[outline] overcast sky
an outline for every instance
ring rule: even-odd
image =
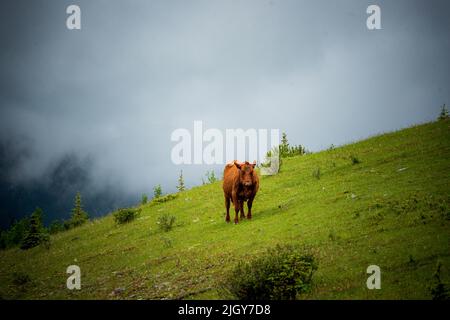
[[[278,128],[287,133],[291,144],[302,144],[312,151],[357,140],[376,134],[435,119],[443,102],[450,104],[450,1],[306,1],[294,0],[120,1],[116,0],[66,1],[25,1],[9,0],[2,2],[0,13],[0,143],[2,192],[7,193],[11,188],[39,183],[42,188],[69,183],[81,174],[85,177],[75,186],[89,193],[114,191],[127,199],[139,199],[141,192],[151,193],[153,185],[161,183],[165,191],[174,191],[179,170],[183,168],[188,186],[198,185],[208,166],[175,166],[171,161],[171,132],[178,128],[193,129],[193,120],[202,120],[205,128]],[[367,30],[367,6],[375,3],[381,7],[381,30]],[[81,7],[81,30],[68,30],[66,9],[72,3]],[[6,203],[0,214],[19,215],[24,212],[10,212]],[[46,206],[38,196],[29,206]],[[26,201],[22,198],[6,197],[7,201]],[[68,166],[75,167],[69,175],[63,174]]]

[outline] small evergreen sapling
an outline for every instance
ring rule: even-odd
[[[141,205],[143,205],[147,204],[148,200],[148,198],[146,194],[142,194],[141,201]]]
[[[214,170],[210,170],[212,171],[207,171],[205,175],[207,179],[207,183],[210,184],[211,184],[217,181],[217,178],[216,178]],[[204,180],[202,178],[203,184],[206,184]]]
[[[43,212],[41,208],[36,208],[34,212],[31,215],[29,222],[29,227],[21,244],[21,249],[25,249],[24,250],[32,248],[44,242],[48,241],[48,237],[42,223]]]
[[[75,204],[73,209],[72,210],[72,214],[70,222],[71,227],[76,227],[81,225],[85,223],[89,219],[88,215],[83,209],[81,195],[78,191],[75,198]]]
[[[442,105],[439,117],[438,116],[438,120],[445,120],[449,118],[449,114],[445,104],[443,105]]]
[[[177,188],[179,192],[181,192],[185,190],[185,186],[183,174],[183,172],[181,169],[180,175],[178,179],[178,183]]]
[[[154,190],[154,198],[158,198],[161,197],[162,193],[162,189],[160,184],[156,185],[158,186],[155,186],[153,190]]]

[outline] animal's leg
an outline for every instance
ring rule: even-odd
[[[234,196],[232,198],[235,210],[235,217],[234,221],[236,225],[239,222],[238,215],[240,209],[239,204],[239,202],[236,195],[232,195]]]
[[[242,200],[240,200],[239,203],[240,213],[240,217],[241,219],[245,219],[244,205],[244,201]]]
[[[236,225],[239,221],[238,217],[239,209],[239,204],[237,201],[234,205],[235,207],[235,217],[234,222]]]
[[[230,217],[229,213],[230,205],[230,198],[226,196],[225,195],[225,199],[226,215],[226,222],[230,222]]]
[[[252,217],[251,210],[252,208],[253,198],[250,198],[247,202],[248,209],[247,218],[247,219],[251,219]]]

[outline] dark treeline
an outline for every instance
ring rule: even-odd
[[[120,185],[109,183],[98,183],[93,177],[95,172],[94,165],[94,160],[71,153],[65,155],[51,163],[48,167],[35,177],[20,178],[27,159],[33,156],[32,149],[28,150],[27,145],[21,149],[17,141],[4,141],[0,140],[0,229],[6,229],[23,217],[30,214],[38,205],[45,213],[43,218],[46,225],[57,219],[69,219],[75,193],[80,191],[83,196],[83,203],[86,210],[90,213],[91,217],[99,217],[120,207],[127,206],[134,202],[133,196],[123,191]]]
[[[75,202],[72,211],[70,219],[66,220],[56,220],[51,223],[49,227],[45,227],[43,222],[44,214],[43,210],[38,207],[35,209],[31,215],[17,220],[6,230],[2,230],[0,233],[0,249],[5,249],[18,246],[22,249],[29,249],[41,244],[50,245],[50,241],[49,234],[53,234],[62,231],[71,229],[80,226],[89,220],[89,215],[84,211],[82,203],[81,194],[77,193],[75,197]]]

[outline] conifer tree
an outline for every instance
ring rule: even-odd
[[[183,172],[181,169],[180,175],[178,179],[178,183],[177,188],[179,192],[180,190],[180,192],[185,190],[185,186],[183,174]]]
[[[45,230],[43,226],[42,220],[43,216],[43,211],[38,206],[30,216],[28,229],[23,240],[21,244],[21,249],[29,249],[34,247],[38,245],[45,240]]]
[[[212,171],[207,171],[205,175],[209,184],[211,184],[217,181],[217,178],[216,178],[214,170],[210,170]],[[203,178],[202,177],[203,184],[206,184]]]
[[[158,185],[154,187],[154,198],[158,198],[161,197],[162,193],[162,189],[160,184],[158,184]]]
[[[146,194],[142,194],[141,201],[141,205],[143,205],[147,204],[148,200],[148,198]]]
[[[289,145],[287,137],[287,134],[283,132],[282,135],[281,143],[279,149],[279,156],[283,158],[287,156],[289,152]]]
[[[449,118],[448,110],[447,109],[445,104],[441,107],[441,110],[440,114],[438,118],[438,120],[444,120],[448,118]]]
[[[76,227],[81,225],[85,223],[88,219],[88,215],[83,209],[82,205],[82,201],[80,192],[77,192],[75,199],[75,202],[74,207],[72,210],[71,223],[71,227]]]

